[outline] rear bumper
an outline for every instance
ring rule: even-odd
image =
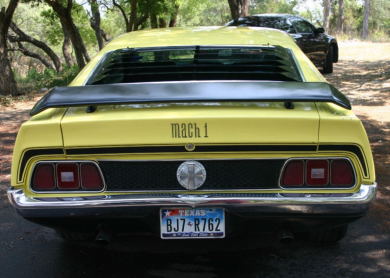
[[[222,207],[231,212],[245,216],[277,216],[281,217],[298,216],[335,216],[358,217],[363,215],[367,210],[370,202],[374,199],[376,192],[376,184],[371,185],[362,185],[357,192],[349,194],[276,194],[272,193],[258,194],[242,194],[238,193],[224,194],[193,195],[187,194],[163,194],[153,195],[139,194],[96,196],[69,198],[33,198],[26,196],[22,190],[8,190],[8,197],[11,203],[21,215],[27,218],[72,218],[76,217],[111,218],[128,218],[145,216],[163,207]]]

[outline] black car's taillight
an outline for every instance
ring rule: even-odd
[[[281,174],[280,181],[280,185],[285,188],[351,188],[355,183],[355,175],[353,167],[351,163],[348,159],[292,159],[287,162]]]
[[[35,191],[100,191],[104,189],[104,181],[98,165],[92,162],[80,162],[65,161],[61,162],[47,162],[39,163],[35,166],[30,187]]]

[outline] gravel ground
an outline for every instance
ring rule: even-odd
[[[335,73],[326,77],[348,95],[354,105],[354,111],[363,121],[370,139],[375,157],[377,176],[379,187],[378,197],[367,216],[351,224],[347,237],[334,247],[321,247],[312,245],[302,240],[297,240],[287,245],[261,238],[260,247],[253,251],[221,252],[193,255],[190,250],[182,254],[168,252],[158,253],[150,253],[147,246],[143,246],[142,252],[132,252],[139,247],[136,242],[114,243],[110,245],[67,245],[51,230],[26,221],[16,214],[6,199],[5,192],[9,183],[10,161],[17,130],[21,122],[28,118],[28,112],[34,101],[16,102],[7,107],[0,105],[0,277],[7,277],[371,277],[390,277],[390,149],[389,145],[390,113],[390,56],[390,44],[347,42],[341,44],[341,60],[335,67]],[[376,55],[369,55],[367,48]]]

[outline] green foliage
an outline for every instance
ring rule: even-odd
[[[42,88],[51,88],[57,86],[65,86],[69,84],[76,76],[78,74],[79,70],[77,66],[70,67],[64,67],[62,72],[58,73],[54,70],[50,69],[45,69],[42,73],[33,68],[27,73],[26,77],[17,77],[18,84],[22,89],[23,91],[34,90],[38,90]]]
[[[179,7],[178,26],[202,26],[219,25],[223,25],[231,20],[231,16],[229,6],[227,1],[192,0],[182,0],[178,2],[180,9]]]
[[[282,0],[278,1],[270,0],[253,0],[251,5],[250,8],[250,14],[269,13],[284,13],[293,14],[295,13],[293,9],[297,4],[298,0]]]

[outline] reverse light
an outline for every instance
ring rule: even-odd
[[[59,189],[70,190],[74,190],[79,189],[80,184],[79,183],[79,177],[78,164],[76,163],[64,163],[60,164],[57,164],[57,184]]]
[[[329,164],[328,160],[308,160],[306,164],[306,181],[309,186],[324,186],[328,184],[329,182]]]

